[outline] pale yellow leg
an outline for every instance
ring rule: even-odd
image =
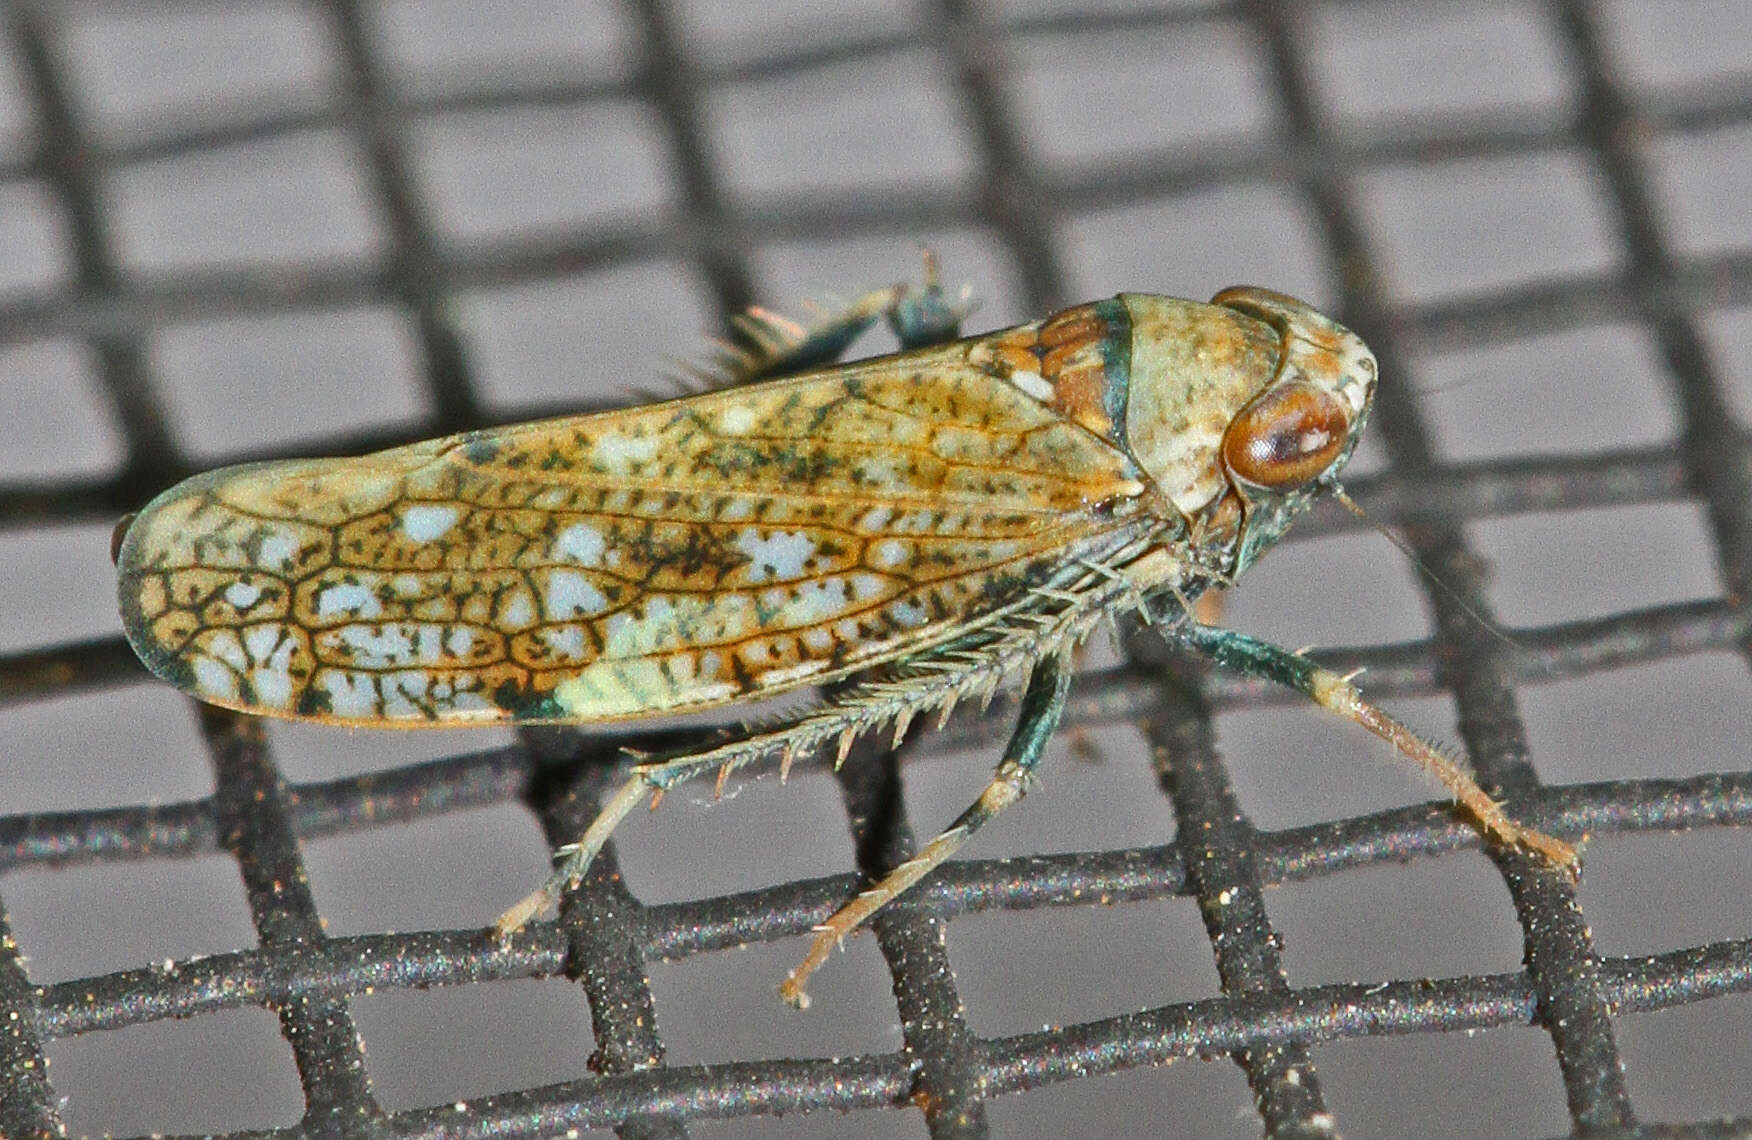
[[[494,923],[495,936],[500,940],[509,938],[534,918],[556,904],[563,893],[575,887],[610,837],[614,829],[646,795],[659,790],[638,772],[621,786],[593,821],[578,842],[561,847],[554,853],[562,859],[543,885],[506,910]]]
[[[1513,821],[1462,766],[1365,698],[1348,680],[1274,644],[1234,631],[1189,623],[1168,629],[1169,636],[1207,656],[1223,667],[1295,688],[1328,709],[1364,727],[1384,739],[1443,784],[1485,834],[1501,842],[1529,850],[1553,865],[1575,874],[1581,858],[1576,846]]]
[[[809,976],[829,958],[836,948],[863,923],[953,855],[982,824],[1023,797],[1062,712],[1072,673],[1067,661],[1055,656],[1038,662],[1024,695],[1020,717],[1001,763],[979,799],[913,857],[906,860],[819,925],[807,955],[779,987],[782,998],[798,1008],[806,1008],[810,1002],[803,988]]]
[[[1576,846],[1515,822],[1463,767],[1378,707],[1367,701],[1353,684],[1328,670],[1316,668],[1311,675],[1311,696],[1324,707],[1357,723],[1384,739],[1441,783],[1481,829],[1505,844],[1523,847],[1541,856],[1547,862],[1574,872],[1581,859]]]

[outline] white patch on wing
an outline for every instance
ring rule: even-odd
[[[224,701],[235,700],[238,694],[238,676],[231,668],[217,660],[204,654],[193,655],[190,663],[197,692],[202,696],[213,700]]]
[[[906,565],[912,560],[913,554],[911,544],[899,539],[890,538],[879,541],[871,550],[871,562],[877,569],[893,569]]]
[[[245,610],[252,606],[260,599],[261,590],[253,584],[241,581],[237,581],[229,585],[224,592],[224,598],[231,606],[240,611]]]
[[[349,662],[359,669],[381,671],[420,666],[434,666],[444,663],[445,626],[433,624],[390,623],[379,626],[349,625],[322,635],[323,642],[332,645],[337,642],[347,651]]]
[[[269,527],[261,534],[257,549],[256,561],[262,568],[273,570],[285,570],[290,568],[300,549],[299,539],[292,531],[277,527]]]
[[[363,670],[382,670],[407,664],[413,655],[414,647],[406,626],[399,624],[390,624],[381,627],[361,626],[356,625],[343,627],[337,631],[339,643],[348,650],[350,661]]]
[[[609,473],[628,474],[636,467],[649,461],[656,453],[658,442],[655,437],[635,437],[616,432],[610,432],[597,438],[593,447],[593,458],[598,465]]]
[[[604,623],[604,656],[610,658],[637,658],[681,644],[685,640],[679,636],[684,623],[673,602],[665,596],[648,598],[636,614],[624,611],[610,616]]]
[[[596,566],[601,564],[606,545],[604,537],[600,530],[583,523],[575,523],[560,531],[554,538],[551,545],[551,557],[557,560],[569,560],[585,566]]]
[[[868,456],[858,460],[855,470],[859,479],[873,487],[894,487],[900,483],[894,461],[888,457]]]
[[[504,597],[500,602],[498,620],[499,624],[506,629],[515,630],[526,628],[534,623],[536,617],[532,598],[526,590],[516,589]]]
[[[891,592],[887,579],[875,574],[860,573],[852,575],[851,584],[852,597],[859,602],[875,599]]]
[[[538,632],[536,636],[554,656],[563,660],[575,662],[588,658],[587,643],[583,628],[575,625],[545,628]]]
[[[718,430],[729,435],[744,435],[757,424],[756,412],[745,404],[733,403],[726,406],[718,416]]]
[[[378,703],[375,681],[372,676],[331,669],[327,669],[318,674],[316,687],[328,696],[330,710],[333,715],[346,719],[376,719]]]
[[[221,629],[213,632],[200,647],[209,655],[238,673],[246,670],[250,664],[248,656],[236,633],[228,629]]]
[[[817,551],[817,542],[803,532],[781,532],[765,534],[754,528],[745,528],[738,534],[735,545],[750,561],[748,572],[749,581],[756,583],[774,580],[794,580],[804,576],[807,562]]]
[[[292,694],[291,679],[287,673],[257,670],[251,673],[249,678],[255,703],[260,707],[284,711],[289,708]]]
[[[316,616],[321,619],[343,616],[370,620],[381,615],[381,604],[374,591],[363,585],[352,583],[334,583],[319,590],[316,596]]]
[[[400,514],[402,531],[410,540],[423,543],[433,541],[441,537],[455,525],[459,517],[459,509],[453,505],[433,504],[419,504],[403,507]]]
[[[266,623],[246,628],[243,637],[243,645],[251,661],[260,664],[270,659],[280,646],[285,643],[283,629],[278,623]]]
[[[246,645],[259,664],[249,672],[248,678],[256,703],[265,708],[288,711],[292,702],[293,687],[290,671],[291,660],[296,644],[292,638],[285,637],[279,626],[263,626],[251,630],[246,636]],[[264,656],[257,653],[257,644],[250,644],[259,629],[275,635],[277,640],[270,652]]]
[[[901,627],[911,629],[927,624],[929,618],[928,610],[922,602],[915,600],[896,600],[888,604],[885,609],[887,614]]]
[[[385,676],[380,683],[382,691],[382,714],[386,717],[397,719],[425,719],[424,704],[431,679],[426,674],[416,671],[404,671]]]
[[[775,625],[784,628],[812,626],[831,620],[844,612],[848,605],[848,587],[845,579],[836,577],[823,580],[805,582],[798,585],[790,598],[779,606]]]
[[[933,533],[938,529],[939,515],[934,511],[921,509],[909,511],[903,514],[893,523],[892,530],[902,533]]]
[[[1052,385],[1037,373],[1029,371],[1012,371],[1009,375],[1009,379],[1013,385],[1030,397],[1044,403],[1051,401],[1055,393]]]
[[[813,660],[806,660],[799,663],[779,668],[768,669],[759,673],[759,681],[763,687],[774,688],[794,683],[820,673],[826,669],[828,662]]]
[[[564,621],[578,617],[598,614],[608,608],[607,598],[588,576],[575,571],[556,569],[548,574],[543,608],[549,621]]]
[[[483,694],[474,690],[462,690],[447,695],[442,702],[445,718],[460,721],[469,721],[485,719],[497,719],[503,715],[500,709]]]
[[[445,626],[427,624],[416,627],[415,640],[419,663],[429,665],[438,665],[444,661],[444,642]]]
[[[724,700],[736,695],[736,687],[728,683],[697,683],[679,659],[670,658],[671,672],[666,676],[661,661],[644,658],[627,661],[598,661],[582,669],[577,676],[561,681],[553,691],[554,700],[571,716],[586,719],[612,717]]]

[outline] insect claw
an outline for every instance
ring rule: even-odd
[[[922,275],[925,287],[929,289],[938,287],[940,283],[940,268],[939,259],[935,249],[929,245],[921,245],[919,253],[922,264]]]
[[[788,743],[782,749],[780,762],[779,777],[781,784],[786,783],[796,756],[796,748]]]
[[[728,779],[734,767],[734,760],[728,760],[720,766],[714,789],[714,799],[721,799]]]
[[[494,938],[501,943],[509,939],[555,902],[550,887],[545,886],[527,896],[505,912],[495,922],[493,928]]]
[[[836,769],[844,764],[848,757],[856,738],[857,731],[855,726],[849,725],[841,732],[838,742],[838,749],[835,764]]]
[[[666,789],[662,787],[654,787],[651,794],[649,810],[654,812],[660,804],[665,794]]]

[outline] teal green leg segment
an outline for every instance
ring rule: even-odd
[[[1306,695],[1321,706],[1360,725],[1385,740],[1440,782],[1452,795],[1480,831],[1506,845],[1527,848],[1547,862],[1574,874],[1579,866],[1579,851],[1568,843],[1515,822],[1458,761],[1367,700],[1350,681],[1302,656],[1268,642],[1230,630],[1188,622],[1165,628],[1168,636],[1230,671],[1280,684]]]
[[[1229,671],[1270,681],[1285,686],[1317,700],[1314,684],[1315,675],[1323,670],[1309,659],[1268,642],[1228,629],[1188,622],[1180,626],[1168,628],[1169,635]]]
[[[927,254],[925,261],[925,283],[919,287],[900,285],[868,292],[839,311],[798,332],[763,310],[752,310],[735,321],[751,351],[737,368],[737,383],[780,377],[836,362],[854,342],[878,320],[885,318],[905,351],[953,341],[960,333],[960,324],[967,307],[949,300],[941,287],[934,256]]]
[[[921,289],[910,289],[903,293],[887,311],[887,319],[903,350],[910,350],[945,343],[958,337],[965,308],[949,301],[941,288],[934,257],[926,257],[926,284]]]
[[[809,327],[794,339],[769,343],[758,333],[778,328],[780,338],[787,326],[763,310],[753,309],[735,322],[755,342],[757,355],[750,359],[737,378],[741,383],[775,378],[830,364],[838,360],[853,342],[899,302],[903,286],[867,293],[842,310]]]
[[[835,948],[877,912],[953,855],[982,825],[1024,796],[1062,714],[1072,674],[1068,662],[1056,654],[1036,662],[1022,700],[1019,720],[992,779],[978,799],[947,828],[919,851],[840,909],[818,928],[807,956],[779,987],[782,998],[800,1009],[809,1004],[804,988],[807,978],[830,957]]]

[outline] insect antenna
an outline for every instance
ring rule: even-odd
[[[1504,644],[1518,651],[1525,649],[1496,624],[1483,615],[1426,564],[1409,543],[1375,520],[1341,488],[1334,487],[1333,492],[1335,499],[1398,549],[1418,571],[1485,631]]]

